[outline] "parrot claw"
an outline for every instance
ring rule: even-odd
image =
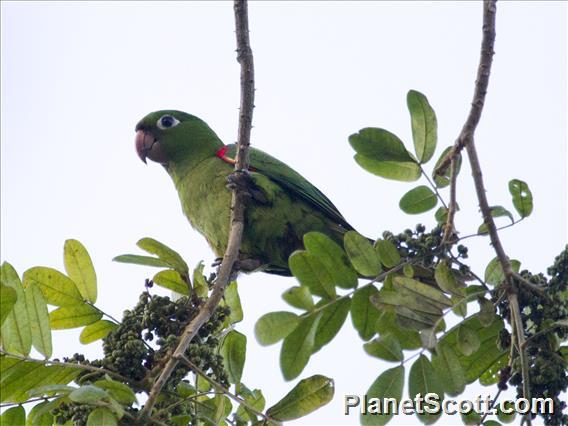
[[[234,172],[227,176],[227,188],[231,190],[238,188],[245,193],[245,195],[251,198],[261,204],[267,204],[268,200],[262,189],[257,186],[248,170],[242,170],[240,171]]]

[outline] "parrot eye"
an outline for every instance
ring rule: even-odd
[[[163,130],[177,126],[180,122],[174,117],[170,115],[164,115],[158,120],[157,124],[158,128],[162,129]]]

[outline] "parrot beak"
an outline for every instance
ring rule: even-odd
[[[135,142],[136,150],[141,160],[146,164],[146,159],[148,158],[153,161],[163,164],[167,164],[167,160],[161,148],[159,140],[154,137],[151,133],[146,132],[142,130],[138,130],[136,133]]]

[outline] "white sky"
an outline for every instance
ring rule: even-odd
[[[136,156],[133,143],[135,123],[149,111],[167,108],[181,109],[203,117],[227,144],[236,140],[239,96],[239,69],[235,57],[232,3],[224,2],[196,3],[143,2],[2,2],[1,59],[1,258],[12,263],[20,273],[31,266],[44,265],[62,269],[62,246],[66,238],[77,238],[86,245],[94,261],[99,281],[98,306],[115,316],[135,304],[145,282],[156,270],[110,262],[115,255],[137,251],[136,240],[149,235],[179,250],[190,263],[211,262],[214,257],[202,237],[190,228],[180,209],[178,197],[167,174],[156,163],[145,166]],[[254,52],[257,91],[252,144],[288,163],[324,191],[361,233],[375,238],[385,230],[400,231],[419,222],[433,226],[432,213],[411,217],[398,210],[398,199],[413,185],[383,180],[366,173],[354,163],[347,136],[363,127],[376,126],[394,131],[412,148],[405,92],[414,88],[426,94],[438,114],[440,151],[454,141],[465,119],[471,98],[479,53],[481,10],[480,2],[280,3],[250,3],[251,44]],[[490,202],[512,209],[506,182],[515,177],[527,181],[534,195],[535,208],[532,217],[501,235],[507,253],[532,271],[545,271],[566,243],[566,8],[565,2],[498,2],[496,55],[486,106],[476,139]],[[319,373],[335,378],[336,396],[331,404],[294,424],[358,424],[358,416],[343,417],[343,394],[363,394],[379,373],[392,366],[367,356],[348,322],[334,342],[313,357],[301,377]],[[289,309],[279,295],[295,281],[259,273],[239,279],[246,320],[237,329],[249,336],[244,382],[250,387],[262,387],[270,406],[295,384],[284,382],[278,366],[279,346],[258,347],[251,332],[255,321],[266,312]],[[481,223],[468,167],[463,168],[458,190],[459,202],[458,226],[463,235],[471,233]],[[74,332],[54,332],[57,356],[78,351],[97,358],[99,345],[80,346]],[[480,274],[493,255],[487,239],[469,240],[471,262]],[[390,424],[416,424],[416,417],[400,418]],[[472,397],[488,391],[475,386],[465,394]],[[446,417],[439,423],[454,424],[460,420]]]

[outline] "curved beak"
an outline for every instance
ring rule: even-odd
[[[142,130],[137,130],[135,140],[135,145],[137,153],[141,160],[145,163],[147,158],[160,163],[164,164],[168,163],[160,146],[160,141],[150,133],[146,132]]]

